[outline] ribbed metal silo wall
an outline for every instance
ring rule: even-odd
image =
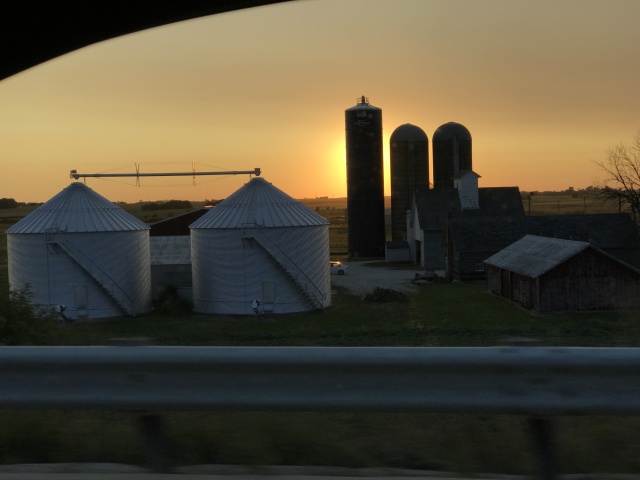
[[[331,298],[330,293],[328,231],[328,226],[264,228],[264,231],[248,234],[240,229],[191,229],[193,292],[193,310],[199,313],[237,315],[252,315],[251,302],[256,298],[267,308],[263,295],[265,282],[274,284],[274,303],[268,306],[274,314],[308,311],[314,308],[282,265],[266,250],[258,242],[265,244],[272,249],[274,244],[295,265],[295,269],[288,267],[292,274],[305,276],[312,280],[324,297],[323,307],[330,306]]]
[[[376,107],[361,104],[345,111],[346,138],[348,242],[349,255],[355,257],[384,256],[385,235],[384,204],[383,140],[382,135],[382,110]]]
[[[60,304],[65,307],[64,315],[69,319],[114,317],[124,314],[96,283],[86,270],[81,267],[57,244],[50,242],[43,234],[13,234],[8,237],[8,249],[12,259],[10,263],[10,288],[15,289],[27,288],[31,293],[30,301],[35,305],[51,309]]]
[[[105,318],[125,315],[136,315],[148,312],[151,308],[150,266],[148,232],[143,230],[131,232],[86,233],[57,234],[52,237],[42,234],[12,234],[7,236],[9,261],[9,280],[11,289],[20,289],[28,287],[32,294],[31,300],[35,304],[48,307],[62,305],[66,306],[65,314],[69,319],[88,318]],[[107,290],[115,287],[128,311],[124,311]],[[105,278],[109,278],[109,284],[99,282]]]
[[[417,187],[429,185],[429,164],[428,139],[418,140],[408,139],[395,141],[392,136],[390,143],[391,204],[392,241],[406,240],[406,212],[412,208],[413,197]]]

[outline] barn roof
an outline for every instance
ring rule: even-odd
[[[275,227],[289,227],[323,225],[329,225],[328,221],[260,177],[255,177],[203,216],[189,226],[193,229],[232,229],[250,226]]]
[[[437,189],[419,188],[416,192],[415,196],[416,208],[421,230],[442,230],[446,224],[448,218],[458,214],[461,210],[458,194],[456,190],[448,189]]]
[[[453,189],[433,189],[421,188],[417,190],[415,195],[416,207],[421,229],[426,230],[443,230],[450,219],[455,218],[505,216],[524,216],[524,211],[518,187],[484,187],[478,189],[478,195],[479,209],[471,211],[462,211],[457,190]]]
[[[640,246],[640,240],[636,226],[628,213],[616,214],[568,215],[547,216],[464,218],[457,218],[450,221],[447,228],[458,252],[492,252],[499,251],[527,234],[587,242],[603,250],[635,249]]]
[[[590,243],[529,235],[526,236],[485,260],[486,264],[533,278],[537,278],[584,250],[591,247]]]
[[[518,187],[485,187],[478,189],[478,199],[480,211],[479,213],[484,216],[524,216],[524,210],[519,189]]]
[[[95,192],[81,182],[73,182],[59,193],[8,229],[6,233],[11,234],[34,234],[58,231],[69,233],[130,231],[145,230],[149,228],[146,224],[126,212],[121,208]]]
[[[150,224],[150,236],[185,236],[190,235],[189,225],[207,213],[211,209],[204,207],[192,211],[176,215],[170,218],[158,221]]]

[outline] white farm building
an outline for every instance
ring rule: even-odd
[[[260,310],[266,313],[291,313],[325,308],[331,305],[331,288],[330,283],[328,221],[261,178],[255,177],[190,226],[193,281],[193,309],[198,313],[250,315],[254,313],[253,306],[260,302]]]
[[[79,182],[75,182],[7,230],[8,267],[10,288],[15,290],[29,287],[34,304],[48,307],[65,306],[64,316],[71,319],[88,318],[101,318],[145,313],[151,309],[150,256],[148,226]]]

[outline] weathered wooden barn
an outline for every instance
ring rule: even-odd
[[[521,239],[492,256],[484,262],[490,291],[520,304],[525,308],[542,313],[615,309],[631,309],[640,308],[640,270],[616,258],[587,242],[527,235]]]
[[[486,278],[483,261],[487,258],[528,234],[548,237],[587,242],[627,263],[636,266],[640,266],[640,240],[637,227],[628,213],[608,214],[500,217],[467,217],[451,219],[447,224],[444,239],[447,260],[446,277],[450,280],[478,280]]]

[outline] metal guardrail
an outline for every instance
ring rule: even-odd
[[[495,347],[461,348],[337,348],[315,347],[182,347],[115,346],[111,347],[0,347],[0,409],[120,409],[140,412],[140,425],[147,444],[147,464],[154,470],[167,471],[161,416],[152,412],[168,410],[275,410],[408,411],[513,414],[526,415],[537,448],[542,479],[556,478],[550,418],[555,415],[586,414],[640,414],[640,348]]]
[[[16,409],[94,409],[103,408],[137,410],[340,410],[466,412],[535,415],[597,414],[640,414],[640,349],[624,348],[499,347],[459,348],[344,348],[304,347],[110,347],[0,347],[0,407]]]

